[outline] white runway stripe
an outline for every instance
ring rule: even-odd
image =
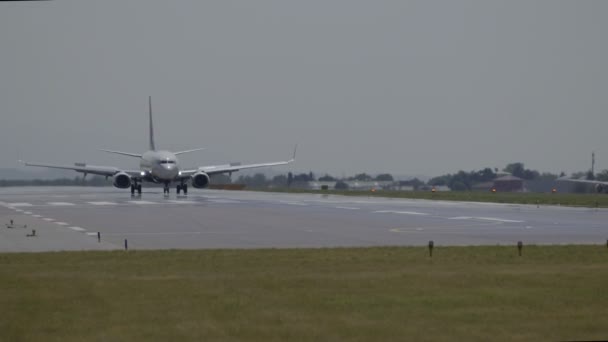
[[[65,222],[55,222],[55,224],[65,226],[69,224]]]
[[[97,233],[93,232],[89,232],[85,234],[92,236],[97,236]]]
[[[374,211],[374,213],[390,213],[394,214],[413,215],[423,216],[427,216],[430,215],[426,213],[407,211],[396,211],[386,210],[382,210],[380,211]]]
[[[39,218],[43,216],[40,215],[31,215],[34,217]]]
[[[344,207],[338,206],[334,208],[338,209],[353,210],[358,210],[361,208],[351,207]]]
[[[92,205],[104,206],[117,205],[119,204],[114,202],[100,201],[95,201],[91,202],[86,202]]]
[[[28,215],[32,215],[32,212],[26,211],[23,212],[23,213]]]
[[[499,218],[485,217],[469,217],[464,216],[460,217],[452,217],[447,219],[454,220],[475,220],[492,221],[496,222],[513,223],[522,223],[525,221],[506,219]]]
[[[73,226],[68,228],[76,231],[84,231],[86,230],[80,227]]]
[[[15,203],[8,203],[9,206],[14,207],[27,207],[34,206],[31,203],[19,202]]]
[[[196,201],[182,200],[169,200],[166,202],[169,202],[175,204],[197,204],[197,202]]]
[[[46,221],[50,221],[48,222],[55,221],[54,219],[50,218],[42,218]]]
[[[219,199],[211,199],[207,201],[209,202],[216,203],[227,204],[231,204],[240,203],[240,202],[235,200]]]
[[[48,205],[55,206],[71,206],[75,205],[73,203],[65,202],[47,202]]]
[[[138,200],[134,201],[127,201],[132,204],[143,205],[158,204],[157,202],[145,201],[141,200]]]
[[[475,219],[482,220],[492,221],[510,223],[522,223],[525,221],[515,220],[506,219],[487,217],[475,217]]]
[[[285,201],[280,201],[280,203],[290,205],[304,206],[308,206],[308,204],[299,202]]]

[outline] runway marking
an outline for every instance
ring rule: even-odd
[[[71,227],[67,227],[70,229],[77,231],[84,231],[86,230],[80,227],[74,226]],[[95,234],[96,236],[96,233],[92,233]]]
[[[53,206],[71,206],[75,205],[73,203],[65,202],[49,202],[46,204]]]
[[[404,233],[416,231],[422,231],[425,229],[421,227],[415,227],[413,228],[398,228],[390,229],[391,232],[398,233]]]
[[[175,204],[196,204],[199,203],[195,201],[183,200],[169,200],[166,202],[169,202]]]
[[[334,208],[338,209],[353,210],[360,210],[360,208],[352,207],[344,207],[338,206]]]
[[[27,207],[34,206],[31,203],[19,202],[15,203],[8,203],[9,206],[14,207]]]
[[[506,219],[487,217],[474,217],[475,219],[480,220],[492,221],[510,223],[522,223],[525,221],[515,220]]]
[[[515,220],[506,219],[487,217],[469,217],[464,216],[460,217],[452,217],[447,219],[454,220],[477,220],[490,221],[508,223],[522,223],[525,221]]]
[[[146,201],[142,200],[137,200],[135,201],[127,201],[130,203],[139,205],[143,205],[158,204],[157,202]]]
[[[208,200],[208,202],[216,203],[227,204],[232,204],[241,203],[241,202],[234,200],[216,199],[210,199],[212,200]]]
[[[375,211],[372,213],[390,213],[394,214],[413,215],[423,216],[427,216],[430,214],[418,212],[404,211],[397,211],[385,210],[381,210],[379,211]]]
[[[114,205],[118,205],[118,203],[113,202],[99,201],[96,201],[92,202],[86,202],[93,205],[104,206]]]
[[[46,221],[50,221],[48,222],[55,221],[54,219],[50,218],[42,218]]]
[[[120,233],[109,233],[103,234],[106,236],[135,236],[156,235],[162,236],[167,235],[197,235],[205,233],[213,233],[211,232],[199,232],[196,231],[192,232],[140,232],[134,232],[130,233],[126,232]]]
[[[308,204],[299,202],[285,201],[279,201],[280,203],[290,205],[304,206],[308,206]]]
[[[31,215],[34,217],[39,218],[43,217],[40,215]]]
[[[56,222],[54,223],[58,225],[65,226],[69,224],[65,222],[64,222]]]
[[[99,234],[94,232],[93,232],[89,232],[85,234],[92,236],[96,236]],[[75,228],[77,228],[76,226]]]
[[[23,212],[23,213],[28,215],[32,215],[32,212],[26,211]]]

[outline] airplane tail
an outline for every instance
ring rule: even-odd
[[[151,96],[149,96],[149,149],[153,151],[155,150],[154,134],[153,125],[152,113]]]

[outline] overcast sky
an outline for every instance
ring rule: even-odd
[[[372,1],[342,0],[273,1],[57,0],[49,2],[0,3],[0,167],[15,167],[17,159],[61,163],[84,162],[134,168],[138,161],[95,151],[101,147],[142,153],[147,147],[147,96],[153,99],[157,146],[170,149],[209,148],[181,158],[184,167],[229,162],[262,162],[289,158],[295,143],[299,144],[297,165],[286,170],[328,172],[339,176],[361,172],[432,176],[454,171],[503,166],[519,160],[531,168],[553,172],[589,169],[591,151],[596,150],[596,169],[608,169],[608,19],[608,1]]]

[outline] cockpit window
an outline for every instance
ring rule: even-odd
[[[160,164],[175,164],[175,161],[171,160],[162,160],[161,159]]]

